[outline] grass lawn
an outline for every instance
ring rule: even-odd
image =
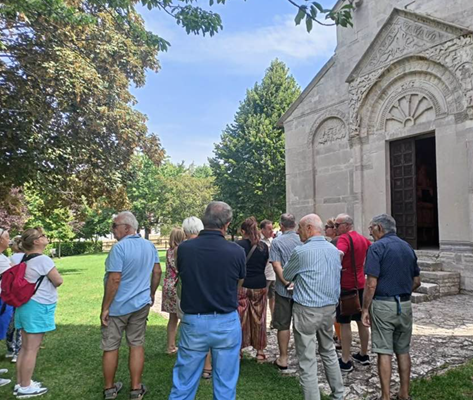
[[[50,392],[41,398],[59,400],[102,399],[102,381],[99,316],[103,290],[104,261],[107,255],[99,254],[64,258],[55,262],[64,278],[64,283],[59,290],[59,300],[56,314],[57,330],[46,335],[38,357],[34,379],[43,382]],[[243,360],[238,388],[237,399],[254,400],[270,399],[275,400],[302,399],[302,393],[296,378],[281,377],[271,365],[259,365],[253,360]],[[166,320],[153,313],[149,319],[146,341],[146,360],[143,381],[149,388],[149,393],[146,398],[158,400],[167,399],[170,392],[172,380],[171,376],[175,358],[165,354],[166,340]],[[121,352],[117,379],[124,382],[124,389],[117,399],[128,399],[129,379],[127,368],[127,349],[124,345]],[[202,381],[196,398],[202,400],[212,398],[212,382]],[[11,371],[5,377],[13,377],[14,365],[5,360],[3,356],[4,343],[0,343],[2,347],[0,358],[0,368],[7,368]],[[13,385],[0,387],[0,399],[5,400],[15,399],[12,394]],[[160,254],[163,266],[165,258]]]

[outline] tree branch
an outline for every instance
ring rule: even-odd
[[[309,18],[318,24],[324,26],[333,26],[337,25],[335,23],[327,24],[322,22],[315,18],[314,19],[310,13],[309,13],[303,8],[292,0],[287,0],[289,3],[293,5],[301,11]]]

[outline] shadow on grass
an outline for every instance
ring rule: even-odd
[[[85,269],[64,268],[58,268],[59,273],[63,276],[70,275],[80,275],[84,273]]]
[[[58,325],[57,330],[46,335],[38,357],[34,379],[41,382],[49,389],[49,393],[41,398],[59,400],[66,400],[102,399],[102,375],[100,342],[101,338],[99,326],[87,325]],[[243,360],[237,392],[237,399],[254,400],[275,400],[302,399],[302,393],[296,379],[279,375],[272,365],[259,365],[253,360]],[[152,322],[148,327],[146,338],[146,358],[143,379],[149,390],[149,398],[159,400],[168,398],[172,383],[172,370],[176,357],[165,354],[166,340],[166,327]],[[129,388],[129,376],[127,368],[128,350],[124,339],[120,351],[120,359],[116,379],[124,383],[123,393],[118,398],[127,399]],[[212,399],[212,382],[202,380],[196,400]],[[11,400],[15,398],[12,394],[13,384],[0,388],[0,400]],[[11,371],[3,377],[13,378],[15,367],[6,360],[0,358],[0,368],[7,368]]]

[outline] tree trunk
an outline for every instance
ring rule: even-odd
[[[145,239],[148,240],[149,240],[150,230],[150,228],[146,227],[145,228]]]
[[[59,241],[58,250],[58,256],[60,260],[61,257],[61,241]]]

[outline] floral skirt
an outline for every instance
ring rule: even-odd
[[[179,308],[178,305],[178,301],[176,287],[176,279],[169,278],[165,278],[163,283],[162,294],[162,304],[161,311],[169,313],[178,313]]]
[[[242,329],[242,348],[250,346],[257,350],[261,350],[265,349],[267,345],[266,320],[267,288],[257,289],[240,288],[238,294],[238,311],[240,318]]]

